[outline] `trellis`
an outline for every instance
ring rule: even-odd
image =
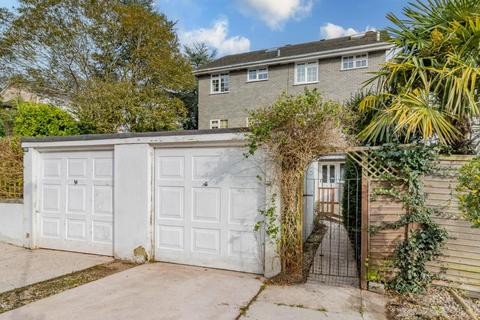
[[[362,174],[369,179],[374,180],[380,179],[386,175],[395,174],[395,171],[391,168],[386,167],[381,164],[378,158],[374,156],[372,151],[380,149],[380,147],[355,147],[347,150],[347,156],[354,161],[362,168]]]

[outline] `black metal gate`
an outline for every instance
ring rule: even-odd
[[[345,163],[340,161],[334,162],[319,161],[309,168],[310,172],[306,175],[306,188],[305,197],[309,197],[304,203],[310,202],[310,205],[305,205],[305,216],[309,217],[313,212],[313,225],[322,225],[322,239],[314,257],[309,274],[308,280],[333,285],[342,285],[359,286],[359,273],[361,246],[361,178],[355,166],[345,167]],[[303,231],[308,235],[309,229]]]

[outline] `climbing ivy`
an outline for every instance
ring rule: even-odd
[[[437,157],[438,151],[435,147],[422,145],[401,146],[394,144],[386,144],[371,154],[376,159],[379,166],[391,168],[394,173],[387,173],[382,178],[388,186],[374,190],[374,195],[385,195],[401,201],[406,212],[399,220],[391,223],[385,223],[370,232],[375,232],[379,230],[396,229],[408,226],[412,227],[406,238],[396,248],[392,264],[396,274],[386,281],[386,287],[400,293],[422,293],[433,277],[426,267],[426,263],[439,255],[441,247],[448,237],[447,232],[432,220],[434,210],[426,205],[423,189],[423,175],[434,173],[435,169],[433,162]]]
[[[459,172],[457,191],[461,192],[458,197],[460,202],[460,207],[465,218],[470,221],[473,227],[480,228],[480,157],[476,157],[462,167]]]

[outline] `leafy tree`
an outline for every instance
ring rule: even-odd
[[[479,116],[479,84],[477,80],[480,74],[479,62],[480,54],[480,2],[476,0],[417,0],[406,7],[403,11],[405,18],[401,19],[393,14],[387,16],[394,26],[388,30],[393,36],[391,40],[398,51],[393,60],[387,62],[369,83],[377,83],[377,92],[364,98],[361,105],[362,110],[374,113],[371,121],[360,134],[361,138],[369,142],[381,140],[392,133],[403,140],[408,141],[417,136],[426,140],[434,138],[445,144],[454,145],[457,149],[463,147],[471,132],[471,118]]]
[[[194,70],[205,64],[214,60],[217,54],[216,50],[211,50],[205,43],[201,42],[197,42],[189,46],[184,46],[185,55],[190,63]],[[182,99],[187,107],[188,111],[188,116],[184,124],[184,129],[196,129],[198,125],[198,82],[197,85],[189,92],[181,96]]]
[[[16,135],[31,137],[56,136],[60,136],[75,135],[79,133],[77,122],[73,118],[68,112],[52,105],[28,103],[24,102],[19,105],[14,124],[14,131]]]
[[[217,54],[217,49],[210,49],[206,43],[202,42],[196,42],[189,46],[184,46],[185,53],[193,69],[197,69],[203,65],[212,61],[216,58]]]
[[[153,1],[87,0],[20,0],[17,14],[9,18],[10,25],[0,38],[0,64],[11,66],[10,74],[26,82],[36,93],[53,98],[64,104],[68,104],[87,132],[115,132],[119,130],[142,131],[170,129],[179,127],[186,112],[184,104],[177,95],[190,91],[195,84],[189,63],[180,52],[177,37],[173,30],[174,24],[163,15],[152,10]],[[105,104],[105,110],[92,110],[92,104],[98,108]],[[121,93],[123,101],[111,93]],[[92,98],[92,103],[86,97]]]

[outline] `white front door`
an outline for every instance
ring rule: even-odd
[[[254,225],[258,218],[259,211],[265,204],[265,188],[263,183],[258,180],[259,170],[255,159],[245,159],[241,148],[173,148],[169,149],[156,149],[155,157],[155,260],[173,262],[257,273],[263,273],[263,238],[260,232],[254,232]]]
[[[66,152],[46,153],[42,154],[39,176],[39,183],[38,230],[38,245],[43,248],[47,248],[105,255],[113,255],[113,151],[96,151],[94,152]]]
[[[338,203],[340,199],[340,194],[341,192],[340,187],[343,181],[344,169],[344,162],[323,162],[318,161],[318,185],[316,201],[328,202],[331,201]]]

